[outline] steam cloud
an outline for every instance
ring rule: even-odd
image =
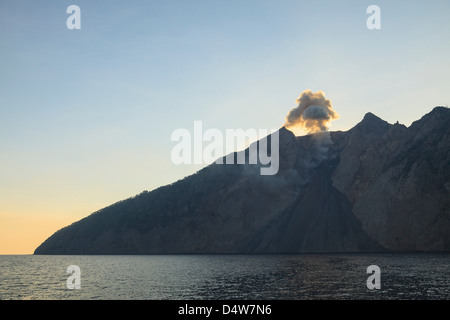
[[[297,106],[290,110],[290,111],[286,117],[286,121],[284,125],[286,128],[299,127],[311,133],[327,131],[331,121],[339,118],[339,114],[335,111],[334,111],[330,100],[325,98],[325,93],[322,91],[318,91],[314,93],[308,89],[301,93],[301,95],[296,99]]]

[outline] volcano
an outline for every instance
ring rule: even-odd
[[[450,108],[437,107],[407,128],[399,123],[391,124],[368,112],[361,122],[348,131],[325,132],[296,137],[292,132],[284,128],[279,129],[279,170],[276,175],[264,176],[259,174],[258,165],[234,164],[212,164],[194,174],[176,182],[110,205],[54,233],[35,250],[34,254],[173,254],[196,253],[277,253],[342,252],[405,252],[450,251],[450,125]]]

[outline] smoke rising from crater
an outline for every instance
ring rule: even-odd
[[[296,99],[297,106],[290,110],[290,111],[286,117],[286,121],[284,125],[287,128],[299,127],[311,133],[327,131],[331,121],[339,118],[339,114],[334,110],[331,101],[325,98],[325,93],[322,91],[318,91],[314,93],[309,89],[302,92],[300,96]]]

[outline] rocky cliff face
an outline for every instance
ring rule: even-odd
[[[340,139],[336,139],[336,148],[339,153],[339,164],[332,176],[333,185],[347,197],[352,204],[353,212],[369,236],[387,249],[397,251],[446,251],[450,250],[450,129],[448,125],[450,118],[450,109],[438,107],[408,128],[398,124],[390,125],[369,113],[364,120]]]
[[[35,254],[139,254],[164,253],[322,252],[399,251],[450,251],[450,130],[447,124],[450,120],[450,109],[438,107],[408,127],[398,124],[390,125],[369,112],[360,123],[347,132],[333,132],[297,137],[284,128],[280,129],[280,170],[275,176],[261,176],[256,165],[211,165],[180,181],[111,205],[55,233],[36,249]]]

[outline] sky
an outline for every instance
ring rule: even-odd
[[[450,104],[450,1],[338,1],[262,0],[80,1],[44,1],[0,0],[0,254],[32,254],[35,248],[57,230],[113,203],[176,181],[199,170],[203,165],[176,165],[171,160],[171,133],[178,128],[193,129],[194,121],[201,120],[204,128],[231,129],[244,128],[278,129],[283,125],[287,114],[295,105],[295,100],[304,90],[323,91],[341,117],[332,124],[331,130],[349,130],[369,111],[392,124],[398,121],[408,126],[437,106]],[[380,6],[381,30],[371,30],[366,27],[368,5]],[[70,30],[65,24],[71,14],[66,12],[69,5],[79,5],[81,28]]]

